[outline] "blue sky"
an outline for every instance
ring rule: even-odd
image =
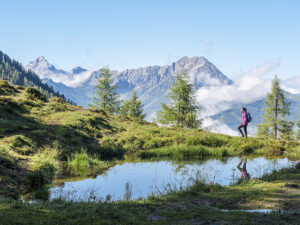
[[[300,1],[295,0],[245,1],[238,0],[234,1],[217,0],[213,1],[173,0],[94,0],[77,1],[65,0],[38,1],[30,0],[22,1],[12,0],[8,1],[0,0],[0,9],[2,21],[0,32],[0,49],[15,59],[25,64],[41,55],[45,56],[49,62],[62,69],[70,69],[76,66],[92,67],[108,65],[113,69],[133,68],[151,65],[166,65],[184,56],[203,56],[207,58],[229,77],[233,77],[252,68],[274,59],[280,60],[280,67],[269,75],[277,74],[283,79],[293,76],[300,76]]]

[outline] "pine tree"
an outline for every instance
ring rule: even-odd
[[[144,119],[145,115],[143,111],[143,105],[140,99],[139,101],[135,91],[133,89],[131,99],[127,101],[123,101],[123,104],[121,108],[120,113],[121,115],[125,115],[131,117],[137,118]]]
[[[280,123],[280,137],[283,139],[287,139],[289,140],[294,138],[294,132],[293,128],[294,126],[294,122],[290,121],[288,121],[282,120]]]
[[[122,105],[120,109],[120,115],[124,116],[128,116],[129,106],[129,101],[127,100],[123,100],[122,103]]]
[[[189,83],[189,77],[186,72],[181,73],[183,74],[178,74],[175,76],[175,80],[171,88],[170,88],[167,96],[169,100],[169,106],[163,103],[161,104],[162,108],[157,114],[157,122],[165,125],[174,126],[182,128],[200,128],[202,120],[197,119],[197,115],[200,108],[196,105],[195,92],[193,85]]]
[[[96,94],[98,96],[94,98],[94,105],[98,108],[103,110],[108,113],[118,113],[119,111],[119,104],[120,106],[119,96],[116,91],[117,87],[115,84],[114,86],[111,79],[112,75],[110,70],[107,66],[101,70],[101,71],[98,77],[97,76]]]
[[[285,116],[290,114],[290,103],[287,103],[283,91],[280,87],[280,83],[276,75],[273,81],[272,86],[271,93],[268,93],[265,102],[265,112],[263,116],[263,120],[262,124],[258,125],[258,136],[270,136],[277,139],[279,132],[281,137],[285,137],[285,135],[289,136],[290,132],[291,122],[285,121]]]

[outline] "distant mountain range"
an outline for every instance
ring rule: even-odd
[[[223,74],[211,63],[203,57],[194,57],[192,58],[184,57],[168,66],[151,66],[142,68],[125,70],[120,72],[118,71],[112,71],[113,75],[113,82],[119,87],[118,90],[124,100],[129,97],[134,88],[144,104],[146,114],[148,119],[153,118],[155,113],[160,107],[160,102],[166,102],[166,98],[165,98],[167,91],[171,86],[174,80],[174,75],[182,72],[185,70],[191,76],[191,81],[195,86],[196,90],[204,86],[225,85],[229,85],[233,83],[228,77]],[[45,58],[41,56],[27,65],[26,68],[37,73],[44,82],[52,86],[56,90],[62,92],[66,97],[79,104],[85,107],[92,102],[92,99],[95,93],[95,88],[94,87],[97,76],[101,70],[92,71],[79,67],[74,68],[70,71],[66,71],[56,68],[48,62]]]
[[[256,96],[249,100],[241,99],[238,98],[233,100],[223,101],[216,103],[215,110],[211,110],[212,101],[209,97],[217,92],[230,88],[234,90],[236,84],[204,57],[194,57],[190,58],[185,56],[170,65],[162,66],[151,66],[134,69],[129,69],[122,71],[112,71],[114,84],[118,85],[118,91],[123,99],[129,98],[133,89],[135,90],[143,102],[147,120],[153,120],[157,111],[160,109],[160,103],[167,103],[166,95],[174,80],[174,75],[186,71],[189,75],[192,83],[199,94],[202,90],[213,91],[208,93],[208,97],[206,101],[200,102],[202,106],[204,119],[211,122],[204,124],[209,124],[212,131],[231,134],[236,134],[236,128],[240,122],[240,108],[243,106],[247,107],[252,114],[253,120],[249,128],[250,132],[254,133],[256,124],[260,123],[264,105],[265,89],[262,96],[256,94],[260,87],[256,87],[248,91],[242,92],[250,96]],[[95,86],[96,78],[101,70],[89,70],[81,67],[77,67],[69,71],[65,71],[54,67],[42,56],[27,64],[26,68],[33,71],[39,75],[43,82],[48,84],[54,88],[54,90],[64,94],[69,99],[85,107],[91,102],[95,93]],[[289,118],[295,121],[297,119],[300,108],[300,97],[296,88],[295,82],[300,83],[300,79],[294,78],[283,84],[287,92],[288,101],[292,102],[292,112]]]

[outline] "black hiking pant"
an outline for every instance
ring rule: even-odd
[[[246,136],[247,138],[247,124],[245,125],[241,124],[238,128],[239,132],[241,133],[242,137]],[[242,128],[244,128],[244,134],[243,131],[241,129]]]

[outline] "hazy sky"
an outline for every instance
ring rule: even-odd
[[[25,64],[41,55],[45,56],[49,62],[60,68],[68,70],[76,66],[92,67],[108,65],[113,69],[133,68],[151,65],[163,65],[168,64],[184,56],[204,56],[217,66],[226,75],[232,77],[271,60],[279,60],[280,67],[271,73],[277,73],[281,79],[293,76],[300,76],[300,0],[272,0],[268,1],[258,0],[215,1],[187,0],[97,0],[63,0],[40,1],[34,0],[0,0],[1,23],[0,36],[0,49],[15,59]]]

